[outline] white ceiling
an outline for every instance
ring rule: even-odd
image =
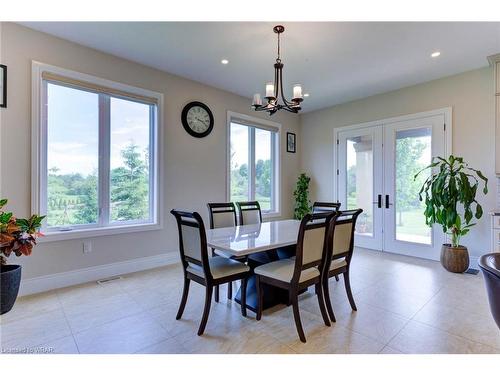
[[[398,23],[324,22],[284,23],[286,30],[282,37],[282,58],[284,65],[284,90],[290,97],[293,83],[301,83],[310,96],[303,103],[304,112],[314,110],[474,69],[489,65],[486,57],[500,52],[500,23],[452,23],[448,22],[428,23],[402,22]],[[251,98],[256,91],[263,94],[265,82],[273,80],[273,66],[276,55],[276,35],[271,31],[275,23],[259,22],[156,22],[152,23],[142,22],[24,22],[23,25],[99,50]],[[438,49],[442,55],[434,60],[429,54]],[[229,60],[228,66],[220,63],[222,57]]]

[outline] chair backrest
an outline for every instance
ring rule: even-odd
[[[315,213],[330,212],[336,212],[340,209],[341,203],[339,202],[314,202],[313,205],[313,214]]]
[[[217,228],[228,227],[233,227],[237,225],[237,221],[236,208],[233,202],[227,203],[208,203],[207,205],[209,213],[210,225],[211,229]]]
[[[305,215],[300,224],[297,243],[294,274],[292,278],[292,283],[299,283],[301,272],[309,268],[318,266],[321,271],[328,257],[327,253],[330,248],[327,242],[331,237],[331,223],[338,214],[334,212],[325,212],[327,213],[311,214]]]
[[[326,263],[330,265],[330,261],[334,259],[345,258],[348,263],[350,262],[354,246],[354,236],[356,221],[363,210],[361,208],[356,210],[339,211],[332,224],[332,230],[330,234],[333,237],[328,241],[330,246],[329,254],[330,260]]]
[[[190,264],[194,265],[202,268],[204,273],[207,278],[211,278],[210,267],[209,268],[207,245],[206,234],[204,224],[202,219],[198,212],[192,212],[176,210],[170,210],[171,213],[176,219],[178,227],[179,243],[180,257],[185,271]]]
[[[258,201],[250,201],[248,202],[236,202],[236,206],[238,207],[239,215],[239,225],[258,224],[262,222],[262,217],[260,205]]]

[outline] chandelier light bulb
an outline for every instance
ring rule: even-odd
[[[266,98],[274,98],[274,84],[272,83],[266,83]]]
[[[259,93],[256,93],[255,95],[254,93],[252,105],[255,106],[260,106],[262,105],[262,101],[261,96]]]
[[[293,87],[293,95],[292,99],[302,99],[303,95],[302,94],[302,88],[300,84],[295,84]]]

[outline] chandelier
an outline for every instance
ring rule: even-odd
[[[274,77],[274,83],[270,82],[266,83],[265,96],[266,104],[263,104],[260,93],[254,94],[252,105],[256,111],[267,111],[271,115],[282,109],[294,113],[298,113],[301,109],[300,103],[303,101],[302,88],[300,84],[295,84],[293,87],[293,98],[289,102],[285,97],[283,90],[283,84],[282,73],[284,64],[281,62],[280,55],[280,35],[284,32],[285,28],[281,25],[277,25],[272,29],[278,36],[278,43],[276,63],[274,65],[275,72]],[[281,96],[281,103],[280,100],[280,94]]]

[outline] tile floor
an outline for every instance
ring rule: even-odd
[[[342,280],[338,283],[332,278],[330,291],[337,319],[332,327],[325,327],[322,321],[315,296],[311,291],[302,295],[299,302],[307,343],[301,343],[296,334],[291,308],[278,306],[264,313],[261,321],[257,322],[251,311],[246,319],[241,316],[239,305],[225,299],[225,290],[221,290],[221,303],[213,303],[205,335],[199,338],[196,334],[203,306],[204,289],[193,282],[184,315],[181,321],[174,320],[182,288],[182,269],[178,265],[127,275],[121,280],[104,285],[90,283],[18,299],[12,311],[0,317],[1,352],[61,353],[359,353],[500,353],[500,332],[489,313],[488,303],[481,275],[459,275],[448,273],[436,262],[360,249],[356,249],[353,259],[351,281],[358,311],[350,311]]]

